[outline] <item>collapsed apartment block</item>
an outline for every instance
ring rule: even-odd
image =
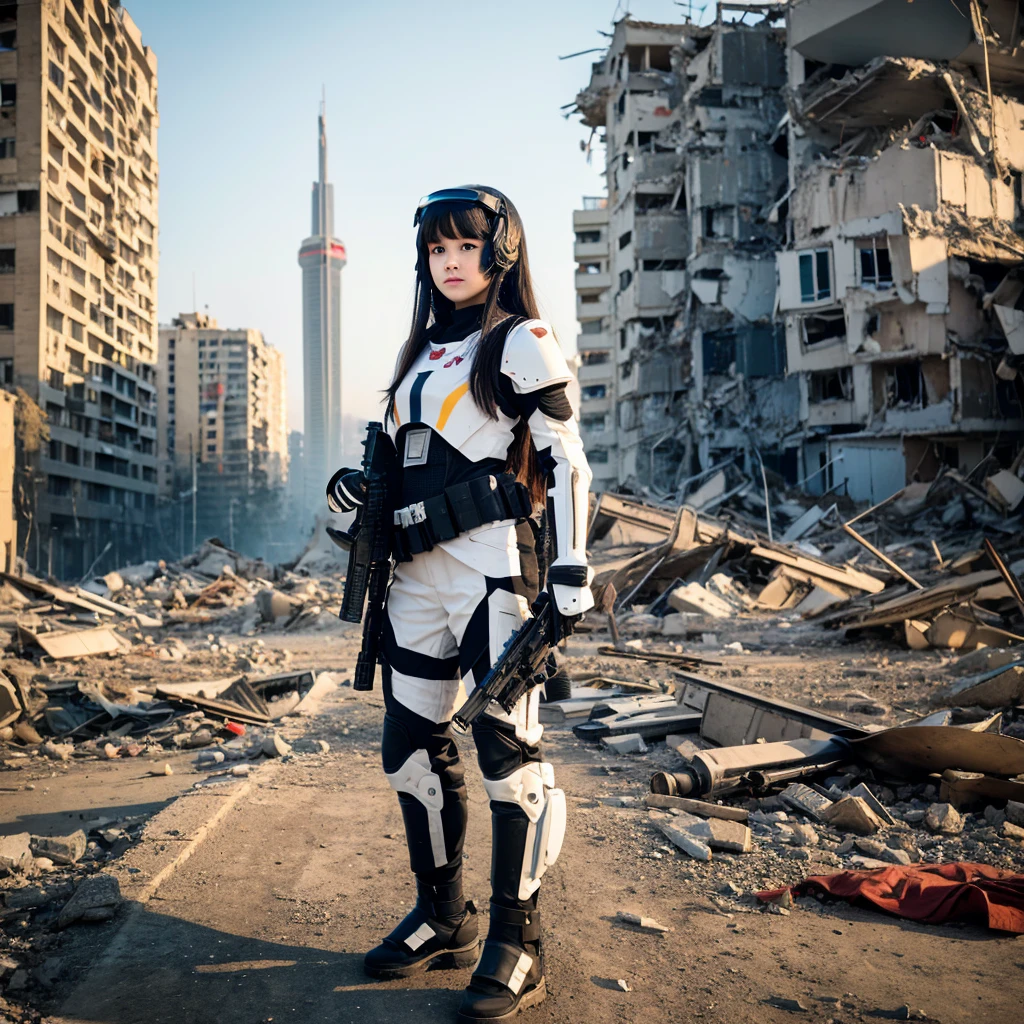
[[[1024,168],[1024,72],[1018,3],[927,0],[913,4],[859,3],[838,5],[827,0],[805,0],[789,9],[789,66],[790,244],[778,257],[778,310],[784,319],[788,370],[799,382],[799,429],[786,440],[800,451],[800,476],[813,494],[835,489],[856,499],[881,500],[913,479],[931,480],[943,466],[967,472],[988,456],[1009,465],[1024,428],[1024,392],[1018,371],[1024,351],[1022,300],[1021,173]],[[871,32],[861,31],[869,7]]]
[[[585,124],[604,132],[607,183],[606,226],[601,255],[582,252],[592,240],[586,210],[575,214],[578,306],[581,324],[581,427],[593,461],[596,452],[595,479],[661,496],[683,496],[726,464],[751,471],[761,462],[781,470],[783,436],[797,425],[795,383],[786,382],[782,332],[774,321],[775,253],[783,238],[776,205],[787,190],[786,160],[768,142],[784,111],[785,61],[784,32],[767,19],[753,26],[725,22],[722,15],[734,5],[722,4],[713,26],[667,25],[624,20],[617,23],[606,55],[593,65],[590,83],[575,101]],[[724,489],[728,478],[716,475],[716,485]]]
[[[882,499],[912,480],[932,480],[943,466],[966,472],[988,456],[1009,465],[1024,425],[1024,389],[1017,371],[1024,344],[1024,252],[1021,173],[1024,163],[1024,59],[1019,5],[1008,0],[850,0],[802,0],[794,4],[719,4],[713,25],[619,22],[575,107],[605,146],[607,197],[575,213],[582,431],[597,464],[596,487],[639,491],[658,498],[721,500],[766,470],[815,494],[836,491],[859,500]],[[761,19],[752,25],[724,19],[754,10]]]

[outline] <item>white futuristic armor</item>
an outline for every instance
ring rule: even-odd
[[[576,577],[575,586],[554,582],[551,589],[558,610],[565,615],[580,615],[594,606],[586,587],[593,575],[587,571],[585,544],[591,474],[563,387],[574,379],[547,322],[529,319],[509,332],[499,368],[507,401],[500,404],[496,420],[482,413],[469,393],[469,378],[480,337],[479,329],[458,342],[426,346],[398,389],[388,428],[399,447],[399,455],[404,467],[421,465],[429,458],[437,437],[482,471],[499,472],[505,461],[520,412],[525,412],[537,451],[549,474],[549,527],[554,533],[552,581]],[[504,557],[481,555],[480,546],[464,535],[440,543],[456,558],[490,575],[516,575],[515,564],[496,572]],[[501,528],[511,537],[513,521],[479,526],[479,531]],[[554,412],[550,403],[558,398],[562,407]],[[514,550],[514,540],[510,540],[505,550]],[[560,576],[558,569],[576,570]],[[495,538],[489,546],[500,548]]]
[[[527,422],[547,486],[548,529],[553,533],[546,583],[560,614],[576,617],[592,607],[585,547],[590,474],[565,387],[574,379],[547,323],[530,319],[510,329],[501,354],[496,418],[483,414],[470,393],[470,374],[480,341],[479,308],[457,311],[439,338],[429,342],[400,384],[386,421],[402,466],[401,494],[396,503],[396,561],[381,644],[386,711],[382,750],[385,774],[399,797],[420,898],[415,909],[368,959],[369,964],[428,960],[468,949],[461,871],[467,809],[463,772],[449,724],[455,709],[492,666],[507,641],[529,614],[531,595],[522,578],[517,533],[533,509],[525,488],[504,471],[518,421]],[[540,976],[537,894],[543,873],[558,857],[566,822],[565,798],[540,750],[539,689],[533,688],[508,715],[495,704],[474,723],[474,737],[492,813],[492,902],[489,939],[476,973],[517,994],[525,979],[534,985]],[[350,507],[353,495],[340,478],[330,488],[338,508]]]

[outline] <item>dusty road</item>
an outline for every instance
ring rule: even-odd
[[[413,982],[373,983],[361,973],[361,955],[398,921],[413,898],[397,802],[378,768],[378,740],[382,711],[379,693],[362,698],[343,688],[323,706],[309,733],[329,740],[332,752],[268,765],[198,849],[145,903],[132,906],[112,923],[76,929],[61,950],[63,969],[46,1007],[61,1024],[255,1024],[259,1022],[430,1022],[451,1020],[469,972],[432,972]],[[822,907],[802,899],[789,916],[763,914],[748,898],[727,902],[709,896],[729,873],[728,857],[704,866],[666,849],[640,809],[610,807],[602,798],[642,794],[657,756],[621,759],[577,742],[568,729],[548,729],[549,755],[570,798],[570,821],[562,857],[545,878],[541,899],[547,937],[548,1001],[520,1018],[527,1024],[611,1022],[855,1022],[908,1017],[958,1024],[1018,1022],[1024,1000],[1024,940],[1001,938],[974,927],[924,927],[841,905]],[[469,771],[471,817],[466,866],[467,893],[486,907],[490,818],[479,775]],[[613,923],[617,910],[640,912],[672,928],[667,935],[645,935]]]

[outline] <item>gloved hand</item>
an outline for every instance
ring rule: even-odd
[[[362,506],[365,500],[365,479],[361,471],[343,467],[331,477],[326,490],[328,504],[331,511],[337,513],[344,513],[353,511]]]
[[[565,615],[560,612],[557,603],[547,590],[540,593],[531,610],[535,616],[545,603],[550,604],[552,628],[548,638],[548,643],[553,647],[572,634],[582,615]],[[584,588],[589,592],[590,588]]]

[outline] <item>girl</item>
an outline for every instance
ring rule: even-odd
[[[506,197],[492,188],[470,186],[431,193],[417,209],[417,286],[412,325],[387,394],[386,422],[402,467],[395,507],[395,571],[388,598],[382,649],[386,712],[382,742],[383,768],[400,801],[419,899],[410,914],[364,960],[371,977],[406,977],[434,966],[470,966],[478,959],[477,909],[462,894],[462,853],[468,809],[463,770],[450,726],[462,682],[467,693],[481,680],[529,611],[515,530],[545,500],[551,555],[546,581],[562,636],[592,604],[585,548],[590,473],[565,389],[573,378],[549,325],[538,318],[520,216]],[[565,827],[565,799],[541,753],[536,688],[507,715],[494,704],[472,729],[492,813],[492,897],[487,937],[458,1015],[462,1024],[503,1021],[546,998],[537,897],[542,874],[558,855]],[[360,474],[342,469],[327,487],[332,510],[349,511],[361,502]]]

